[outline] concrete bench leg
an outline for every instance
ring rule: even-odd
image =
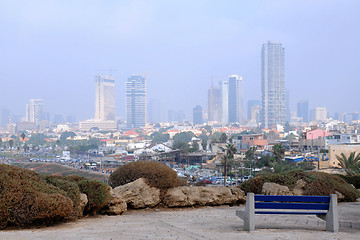
[[[326,215],[326,230],[329,231],[334,232],[338,232],[339,230],[339,225],[338,210],[337,195],[335,194],[331,194],[330,197],[329,210],[327,214]]]
[[[248,193],[247,196],[245,209],[244,224],[244,230],[247,231],[254,231],[255,229],[255,220],[254,201],[254,193]]]

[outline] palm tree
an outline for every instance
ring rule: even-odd
[[[272,153],[273,153],[276,160],[279,161],[284,157],[285,152],[285,148],[280,144],[275,144],[272,148]]]
[[[224,163],[224,184],[226,187],[227,170],[227,165],[231,164],[233,159],[234,159],[234,156],[237,151],[236,147],[231,143],[227,143],[225,147],[225,152],[222,158],[222,159]]]
[[[348,157],[343,153],[342,152],[340,156],[336,155],[336,157],[339,161],[338,165],[342,167],[349,176],[357,175],[360,174],[360,153],[357,154],[357,156],[355,151],[350,153],[349,157]]]

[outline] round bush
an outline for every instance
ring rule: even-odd
[[[118,186],[123,185],[136,180],[140,178],[145,178],[147,182],[150,186],[155,187],[161,189],[166,189],[179,186],[181,185],[185,185],[184,181],[178,177],[175,171],[169,167],[163,164],[157,162],[151,161],[136,161],[119,167],[111,174],[109,178],[109,182],[110,186],[114,188]]]
[[[73,213],[70,218],[73,218],[82,217],[83,213],[81,212],[80,201],[80,191],[79,187],[76,183],[72,182],[65,178],[61,176],[43,176],[47,183],[51,184],[59,188],[65,192],[66,193],[66,197],[68,197],[72,200],[73,204]]]
[[[10,225],[15,226],[25,226],[36,223],[37,224],[46,224],[58,221],[70,217],[73,212],[73,203],[71,199],[67,197],[65,192],[51,184],[49,184],[38,174],[32,171],[13,166],[0,164],[0,229]]]
[[[304,195],[318,195],[322,196],[326,195],[333,194],[337,191],[344,195],[343,201],[354,201],[360,197],[360,193],[339,176],[331,174],[319,172],[307,172],[299,170],[290,171],[281,173],[260,175],[246,181],[239,186],[245,193],[252,192],[256,194],[261,194],[262,190],[262,187],[265,182],[271,182],[286,186],[292,189],[295,185],[298,180],[303,179],[307,184],[303,190]]]
[[[85,211],[89,213],[94,214],[99,210],[105,206],[109,202],[111,197],[110,192],[110,187],[106,184],[97,180],[86,180],[88,179],[77,182],[81,192],[87,195],[88,199],[88,203],[86,207],[85,206]]]

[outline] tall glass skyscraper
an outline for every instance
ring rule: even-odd
[[[233,75],[229,76],[229,86],[228,105],[229,123],[237,122],[238,123],[242,123],[243,121],[243,88],[242,77],[237,75]]]
[[[243,90],[242,77],[237,75],[230,75],[227,81],[223,81],[221,86],[222,112],[222,122],[226,124],[229,123],[243,123]]]
[[[101,120],[104,121],[114,121],[115,119],[115,82],[112,76],[98,75],[96,75],[95,80],[95,119]]]
[[[285,68],[285,62],[284,58],[285,52],[283,47],[281,43],[269,41],[263,44],[262,49],[262,78],[261,82],[262,94],[262,101],[261,120],[262,128],[276,127],[277,123],[278,124],[284,125],[286,116],[285,86],[284,76]]]
[[[146,80],[144,76],[138,75],[134,75],[129,77],[126,83],[126,111],[127,127],[128,129],[144,127],[146,122],[147,103],[146,100]]]

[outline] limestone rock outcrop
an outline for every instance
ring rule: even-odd
[[[163,200],[163,204],[169,207],[181,207],[199,205],[199,206],[212,205],[236,204],[237,203],[245,202],[245,196],[244,192],[240,189],[235,187],[219,187],[221,186],[213,187],[207,187],[187,186],[178,187],[169,189],[165,195]]]
[[[128,208],[139,208],[154,207],[160,203],[160,190],[154,187],[150,187],[142,177],[130,183],[116,187],[112,191],[114,195],[117,195],[123,199],[126,203]]]
[[[270,182],[265,182],[262,187],[262,194],[265,195],[293,195],[290,191],[288,187],[286,186],[280,185],[276,183]]]
[[[110,195],[111,193],[111,198],[109,203],[108,205],[105,209],[105,213],[111,215],[120,215],[127,210],[127,204],[123,198],[115,191],[112,189],[111,188]]]
[[[88,198],[86,194],[82,193],[80,193],[80,209],[81,217],[83,213],[86,206],[88,202]]]

